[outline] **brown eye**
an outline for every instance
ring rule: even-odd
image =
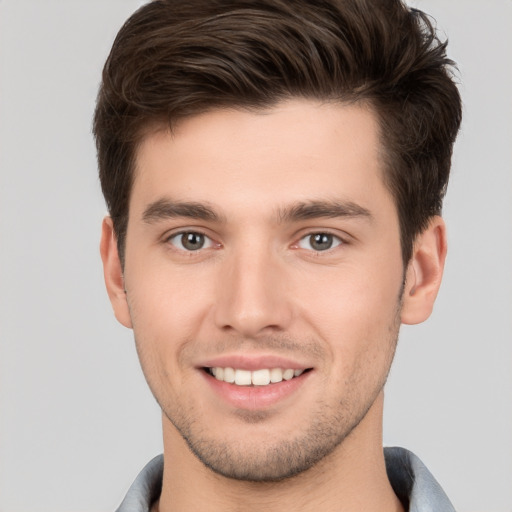
[[[319,252],[328,250],[341,244],[343,242],[337,237],[329,233],[315,233],[306,236],[301,239],[298,244],[300,248],[307,249]]]

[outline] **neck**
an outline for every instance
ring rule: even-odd
[[[289,509],[291,503],[295,512],[312,512],[321,509],[326,512],[344,511],[349,512],[403,512],[403,508],[393,491],[387,477],[382,446],[382,407],[383,397],[382,392],[365,417],[357,427],[332,453],[310,469],[294,477],[278,482],[252,482],[240,481],[220,476],[204,466],[190,451],[184,440],[165,417],[163,421],[164,433],[164,472],[162,494],[154,509],[159,512],[183,512],[191,510],[207,510],[211,512],[266,511],[270,509],[284,510]]]

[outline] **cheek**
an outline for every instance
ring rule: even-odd
[[[187,344],[197,336],[197,329],[206,313],[206,290],[198,282],[192,281],[188,272],[170,272],[167,265],[133,265],[125,274],[129,277],[126,282],[128,300],[137,350],[145,376],[153,389],[157,383],[157,379],[161,381],[176,380],[180,375],[180,356]]]
[[[402,280],[401,269],[388,269],[387,273],[376,265],[373,269],[354,267],[334,270],[320,280],[321,286],[308,287],[315,292],[306,295],[298,292],[300,313],[317,331],[319,337],[327,341],[328,349],[333,352],[332,356],[339,359],[340,355],[336,353],[341,351],[343,360],[351,359],[359,353],[367,356],[372,347],[376,350],[383,346],[389,347],[387,341],[396,335],[399,307],[399,299]]]
[[[317,276],[316,281],[305,287],[308,294],[301,293],[304,302],[308,302],[321,316],[323,311],[328,314],[334,310],[341,314],[340,318],[345,317],[357,319],[369,318],[375,320],[382,317],[389,317],[390,311],[394,312],[399,298],[402,282],[401,268],[393,270],[375,267],[370,269],[353,266],[341,269],[334,269],[322,276]],[[300,285],[296,288],[300,292]]]
[[[209,279],[198,269],[192,265],[174,268],[163,258],[155,258],[155,261],[145,261],[139,265],[135,259],[133,267],[126,275],[130,277],[125,284],[129,295],[132,312],[132,321],[148,329],[148,332],[165,326],[169,329],[168,334],[190,327],[190,321],[199,314],[199,310],[203,307],[210,293],[208,289]]]

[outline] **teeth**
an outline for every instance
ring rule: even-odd
[[[263,369],[252,372],[252,384],[255,385],[259,386],[264,385],[268,385],[270,382],[270,370],[266,369]]]
[[[232,368],[227,367],[223,369],[224,373],[223,377],[217,379],[219,380],[223,380],[228,383],[234,383],[235,381],[235,370]]]
[[[291,380],[294,376],[294,370],[292,369],[286,369],[283,373],[283,379],[286,380]]]
[[[246,386],[251,384],[252,382],[251,375],[251,371],[243,370],[235,370],[235,384],[240,386],[241,385]]]
[[[250,386],[251,384],[255,386],[263,386],[272,383],[278,383],[284,380],[290,380],[301,375],[304,371],[303,369],[284,369],[279,368],[265,369],[261,369],[253,371],[238,369],[218,367],[210,368],[210,373],[218,380],[229,383],[233,383],[240,386]]]
[[[283,379],[283,371],[279,368],[275,368],[270,370],[270,382],[275,383],[281,382]]]

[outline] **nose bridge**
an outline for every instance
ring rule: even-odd
[[[286,278],[282,264],[277,256],[267,244],[248,243],[232,250],[225,260],[221,280],[219,284],[215,312],[217,325],[224,330],[232,330],[245,337],[253,337],[266,330],[283,330],[287,325],[291,317],[291,310],[287,295],[284,291],[286,286]]]

